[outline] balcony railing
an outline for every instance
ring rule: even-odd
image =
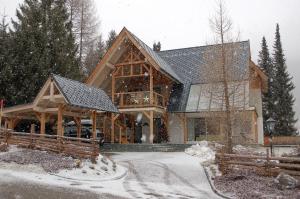
[[[160,93],[153,92],[153,100],[150,99],[150,91],[143,91],[139,92],[135,92],[117,93],[115,95],[115,100],[114,98],[115,103],[119,108],[138,107],[150,107],[148,106],[166,107],[166,101],[163,95],[159,94]],[[151,102],[152,100],[152,104]]]

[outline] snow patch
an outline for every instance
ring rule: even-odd
[[[193,145],[185,150],[185,154],[186,153],[190,155],[195,156],[199,158],[201,162],[212,160],[216,159],[215,158],[215,152],[208,146],[208,142],[206,141],[201,141],[195,145]]]

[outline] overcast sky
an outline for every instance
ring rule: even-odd
[[[214,14],[215,2],[212,0],[109,0],[95,0],[101,24],[100,33],[101,31],[106,39],[109,30],[114,29],[118,32],[125,26],[147,44],[151,46],[154,41],[160,41],[162,44],[162,50],[203,45],[212,41],[212,34],[210,30],[208,19]],[[293,77],[296,88],[294,92],[296,99],[295,109],[297,113],[297,117],[300,118],[300,19],[300,0],[225,0],[227,8],[234,24],[235,30],[239,30],[241,40],[250,40],[252,60],[257,63],[257,55],[260,48],[261,36],[265,36],[271,51],[274,40],[275,24],[280,23],[280,30],[284,51],[287,61],[288,70]],[[0,12],[3,13],[4,9],[6,14],[13,18],[15,14],[15,10],[23,0],[0,0]]]

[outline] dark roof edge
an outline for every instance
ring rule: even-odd
[[[173,49],[163,50],[156,52],[159,54],[161,52],[173,51],[178,50],[190,49],[195,48],[206,47],[213,46],[217,46],[222,44],[210,44],[208,45],[203,45],[190,47],[178,48]],[[239,43],[249,43],[250,46],[250,40],[243,40],[245,41],[230,42],[224,43],[226,46],[226,44]]]

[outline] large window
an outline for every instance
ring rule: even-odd
[[[188,112],[213,111],[220,111],[225,110],[224,87],[222,83],[216,83],[212,84],[198,84],[192,85],[190,91],[188,101],[186,108],[187,113]],[[232,82],[228,84],[229,90],[228,88],[230,107],[236,109],[247,109],[249,106],[249,84],[246,80],[242,82]]]

